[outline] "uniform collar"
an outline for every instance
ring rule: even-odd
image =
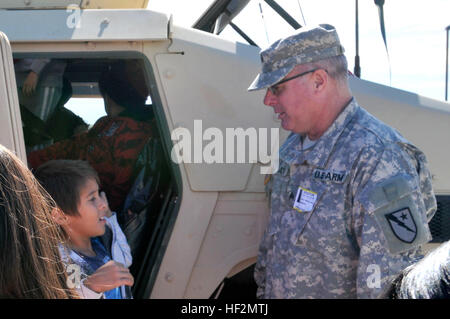
[[[346,107],[345,107],[332,124],[318,140],[311,150],[303,152],[301,148],[301,135],[296,133],[291,133],[280,149],[280,159],[290,165],[295,164],[301,164],[306,162],[309,165],[320,167],[324,167],[325,164],[338,139],[354,117],[356,113],[360,108],[355,99],[353,97]]]

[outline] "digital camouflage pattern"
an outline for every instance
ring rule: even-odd
[[[134,166],[139,153],[152,135],[152,125],[146,122],[138,121],[129,117],[122,116],[114,117],[106,116],[99,119],[89,131],[75,136],[73,138],[61,141],[50,146],[42,150],[31,152],[28,156],[28,161],[31,167],[35,169],[49,160],[56,159],[86,160],[97,171],[101,183],[100,187],[104,190],[107,196],[111,210],[119,212],[125,198],[133,182],[132,178]]]
[[[297,65],[314,62],[336,56],[343,55],[344,49],[341,45],[336,31],[333,26],[326,24],[322,24],[315,27],[304,27],[295,31],[295,33],[285,38],[278,40],[260,53],[262,64],[262,71],[253,82],[248,89],[250,91],[262,89],[272,86],[281,80]]]
[[[427,222],[431,219],[436,209],[436,203],[431,184],[431,176],[424,154],[406,140],[397,132],[369,114],[353,99],[311,149],[302,150],[300,135],[292,133],[280,149],[280,168],[268,184],[271,195],[271,217],[260,247],[255,273],[259,298],[374,298],[381,294],[389,281],[402,270],[422,257],[420,245],[431,238]],[[381,225],[376,216],[386,216],[405,201],[410,204],[411,211],[418,211],[414,221],[422,237],[409,244],[402,242],[394,236],[387,237],[392,230]],[[381,200],[373,201],[374,194],[391,181],[400,179],[405,186],[400,192],[393,187],[386,203]],[[298,187],[316,194],[316,200],[309,199],[313,206],[310,211],[300,211],[294,208],[294,204],[299,202]],[[389,244],[402,247],[401,252],[390,252]],[[304,201],[300,206],[308,207]]]

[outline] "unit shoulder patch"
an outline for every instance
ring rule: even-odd
[[[368,214],[374,217],[380,228],[385,238],[388,250],[392,254],[398,254],[418,247],[426,243],[431,240],[431,236],[425,216],[425,208],[421,197],[421,193],[414,188],[408,176],[399,175],[389,179],[378,185],[370,191],[368,202],[364,205],[368,210]]]
[[[386,214],[385,216],[390,226],[392,231],[397,238],[403,242],[408,243],[412,243],[415,239],[417,235],[417,227],[414,218],[411,213],[410,208],[406,207],[391,213]]]

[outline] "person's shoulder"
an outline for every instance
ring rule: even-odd
[[[133,128],[134,127],[151,127],[152,125],[152,121],[148,121],[144,119],[138,119],[134,117],[126,116],[118,115],[120,116],[112,117],[111,116],[110,121],[122,126]]]
[[[104,116],[99,118],[98,118],[96,122],[93,125],[91,129],[93,129],[97,127],[101,126],[114,120],[114,118],[107,115]]]
[[[121,135],[138,137],[147,138],[155,135],[156,127],[153,121],[143,121],[128,117],[118,117],[116,122],[120,129]]]
[[[139,121],[130,117],[126,116],[110,116],[106,115],[98,119],[94,124],[91,130],[101,130],[107,128],[113,127],[116,128],[135,127],[144,125],[145,126],[150,126],[150,124],[142,121]]]
[[[407,139],[403,137],[401,133],[394,128],[385,123],[371,114],[366,110],[360,106],[358,113],[357,119],[354,128],[354,132],[355,138],[360,140],[362,144],[364,144],[378,148],[384,148],[389,147],[398,143],[409,143]]]
[[[356,120],[351,133],[350,141],[353,147],[358,149],[358,154],[359,167],[364,166],[378,167],[379,171],[390,172],[407,172],[408,174],[415,175],[415,167],[418,162],[426,163],[426,158],[422,151],[404,137],[397,130],[378,119],[362,108],[360,107],[357,114]]]

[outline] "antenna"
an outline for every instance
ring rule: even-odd
[[[446,27],[446,66],[446,71],[445,90],[445,101],[448,101],[448,74],[449,66],[448,62],[449,58],[449,35],[450,25]]]
[[[380,25],[381,32],[384,42],[386,50],[388,61],[389,66],[390,86],[392,86],[392,78],[391,65],[386,38],[385,26],[384,19],[384,15],[383,6],[385,2],[385,0],[374,0],[375,4],[378,8],[379,13]]]
[[[275,11],[289,24],[296,30],[302,27],[291,15],[287,12],[274,0],[263,0]]]
[[[355,31],[356,49],[355,62],[354,69],[354,73],[359,79],[361,76],[360,60],[359,53],[359,13],[358,0],[355,0],[355,27]]]
[[[304,24],[305,25],[306,25],[306,21],[304,17],[301,5],[299,0],[297,0],[298,5],[301,13]]]
[[[268,44],[270,44],[269,36],[268,35],[266,23],[264,18],[262,6],[260,1],[259,3],[259,6],[261,15],[263,22],[266,35],[267,43]]]

